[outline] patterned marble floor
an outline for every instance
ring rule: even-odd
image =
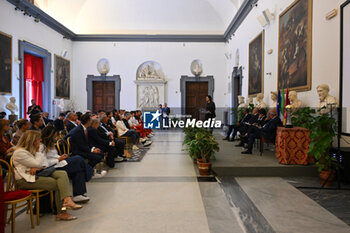
[[[111,232],[165,233],[169,232],[184,233],[210,232],[214,233],[245,232],[249,233],[254,232],[350,232],[350,227],[332,214],[281,178],[248,178],[218,177],[218,182],[214,179],[197,179],[197,173],[190,158],[182,149],[183,133],[171,131],[159,131],[153,139],[154,143],[141,162],[125,163],[117,164],[116,169],[111,169],[106,177],[101,179],[95,179],[88,183],[88,194],[91,198],[90,202],[84,205],[83,209],[73,212],[80,219],[70,222],[56,222],[54,216],[48,215],[41,217],[41,224],[32,230],[30,226],[29,218],[25,213],[16,218],[16,232],[43,232],[47,233],[62,232],[88,233]],[[5,232],[10,232],[9,225]]]

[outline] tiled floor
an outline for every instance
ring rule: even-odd
[[[90,202],[84,205],[83,209],[73,212],[80,219],[70,222],[56,222],[53,215],[46,215],[41,218],[41,224],[32,230],[30,226],[29,218],[25,213],[16,218],[16,232],[43,232],[47,233],[62,232],[88,233],[111,232],[135,232],[142,233],[146,232],[159,233],[167,232],[186,233],[209,232],[213,233],[248,232],[350,232],[350,227],[332,214],[281,178],[231,177],[218,177],[218,182],[203,179],[197,180],[197,173],[192,161],[182,149],[182,142],[183,136],[181,132],[165,131],[156,133],[151,148],[141,162],[125,163],[117,164],[116,168],[111,170],[105,178],[95,179],[88,183],[88,194],[91,198]],[[10,232],[9,225],[5,232]]]

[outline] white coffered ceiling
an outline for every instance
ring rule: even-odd
[[[199,34],[223,34],[234,16],[243,0],[36,0],[35,4],[52,17],[77,34]]]

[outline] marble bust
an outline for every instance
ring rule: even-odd
[[[254,105],[253,98],[254,97],[248,97],[247,102],[248,107],[250,105]]]
[[[238,96],[238,101],[239,105],[238,108],[247,108],[248,107],[246,103],[245,105],[245,97],[243,96]]]
[[[192,60],[191,67],[190,66],[192,74],[196,76],[200,76],[202,74],[203,70],[203,68],[202,61],[198,59],[197,59],[193,61]]]
[[[290,104],[293,112],[294,112],[299,109],[302,105],[302,101],[297,98],[297,92],[295,91],[290,91],[288,95],[289,101],[290,99]]]
[[[336,108],[338,105],[336,98],[328,94],[330,90],[329,87],[327,84],[322,84],[318,86],[317,87],[317,92],[319,96],[319,103],[317,108],[320,113],[329,113],[332,108]],[[321,109],[325,107],[327,109]]]
[[[277,106],[277,92],[271,91],[271,97],[272,103],[270,104],[270,108],[276,108]]]
[[[264,95],[263,93],[259,93],[256,98],[258,103],[256,107],[260,109],[265,108],[267,107],[266,103],[263,101]]]
[[[10,97],[10,101],[7,105],[6,103],[6,109],[10,111],[11,113],[11,115],[15,115],[15,112],[18,112],[18,106],[14,103],[16,103],[16,98],[14,97]]]
[[[110,65],[109,61],[105,58],[103,58],[99,60],[97,64],[97,68],[98,72],[102,75],[107,75],[110,70]]]

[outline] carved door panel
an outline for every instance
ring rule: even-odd
[[[201,113],[201,109],[205,109],[206,103],[205,98],[208,94],[208,82],[187,82],[186,85],[186,115],[191,115],[193,119],[194,118],[204,120],[205,115]]]
[[[112,111],[115,107],[115,83],[113,82],[100,82],[96,81],[94,82],[93,83],[93,111],[96,112],[100,110],[108,111]]]

